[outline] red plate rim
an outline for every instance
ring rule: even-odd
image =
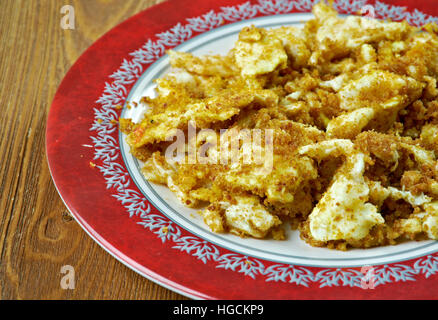
[[[195,7],[191,0],[177,0],[164,2],[139,13],[112,29],[92,45],[69,70],[58,89],[51,106],[47,122],[46,137],[46,149],[50,172],[59,194],[77,222],[97,243],[118,260],[133,270],[167,288],[194,299],[378,299],[411,298],[415,299],[436,298],[436,292],[430,284],[437,281],[438,258],[435,254],[420,263],[433,263],[429,269],[418,269],[422,276],[407,273],[405,280],[384,282],[372,290],[364,290],[343,281],[342,276],[337,280],[340,285],[332,285],[322,282],[294,283],[289,273],[284,280],[276,281],[256,274],[276,266],[266,261],[268,268],[248,270],[243,265],[222,267],[207,259],[206,261],[175,249],[171,242],[153,232],[147,232],[135,215],[129,220],[125,207],[107,190],[107,181],[99,168],[102,164],[96,159],[90,129],[98,111],[97,102],[102,93],[110,88],[111,76],[131,57],[130,53],[134,52],[150,40],[155,42],[158,35],[177,26],[184,26],[187,18],[211,16],[225,8],[235,9],[229,14],[251,14],[247,17],[307,11],[305,0],[287,1],[261,0],[257,1],[221,0],[216,1],[210,0],[198,1]],[[411,0],[382,2],[366,1],[355,1],[361,5],[369,4],[380,10],[402,8],[391,11],[395,15],[402,15],[412,23],[435,21],[432,15],[438,15],[438,8],[432,4],[419,4]],[[338,1],[350,5],[347,10],[355,12],[354,1]],[[325,270],[318,268],[309,268],[316,276]],[[152,205],[147,214],[160,214]],[[192,31],[187,39],[206,30]],[[221,249],[224,255],[233,256],[233,252]],[[259,262],[249,257],[245,257],[249,264]],[[177,230],[189,238],[190,231]],[[353,267],[346,271],[358,275]],[[420,262],[410,260],[410,266]],[[229,23],[233,21],[222,21],[217,24]]]

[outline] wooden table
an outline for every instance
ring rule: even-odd
[[[111,28],[136,13],[163,0],[0,0],[0,200],[0,299],[186,299],[146,279],[127,268],[111,256],[92,240],[69,215],[51,180],[45,155],[45,138],[46,120],[50,105],[59,84],[70,67],[91,44]],[[61,9],[67,3],[75,8],[76,30],[64,30],[59,26],[62,18]],[[61,289],[61,268],[64,264],[75,267],[75,290]]]

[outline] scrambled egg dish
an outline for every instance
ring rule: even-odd
[[[321,2],[312,9],[315,17],[302,27],[285,27],[274,29],[247,27],[241,31],[233,49],[226,55],[195,56],[189,53],[168,51],[173,72],[157,80],[156,98],[144,97],[141,102],[149,107],[141,120],[120,119],[120,128],[126,135],[132,154],[144,163],[143,173],[149,181],[168,186],[185,206],[199,209],[205,222],[213,232],[229,232],[245,237],[285,239],[285,227],[299,229],[301,238],[310,245],[345,250],[350,247],[363,248],[393,244],[408,240],[438,239],[438,63],[438,40],[435,24],[414,29],[405,22],[385,22],[357,16],[339,18],[334,10]],[[262,136],[271,131],[272,144],[270,169],[265,163],[237,161],[233,163],[187,162],[189,144],[200,146],[210,142],[210,147],[204,152],[211,156],[221,153],[216,143],[225,134],[222,129],[232,132],[258,129]],[[195,130],[208,129],[208,134],[184,141],[183,152],[172,160],[165,155],[179,129],[186,133],[196,124]],[[256,145],[259,153],[267,157],[267,143]],[[239,143],[240,158],[245,155],[245,144]]]

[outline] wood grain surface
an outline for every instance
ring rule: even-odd
[[[88,47],[103,34],[119,23],[138,12],[163,0],[0,0],[0,207],[0,299],[187,299],[145,279],[117,261],[92,240],[69,215],[51,180],[45,154],[45,134],[47,113],[57,88],[69,68]],[[63,30],[60,26],[62,7],[67,4],[74,6],[76,19],[76,30]],[[75,271],[75,290],[62,290],[60,283],[63,276],[60,269],[64,265],[72,265]]]

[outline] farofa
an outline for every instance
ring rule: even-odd
[[[176,71],[157,81],[157,98],[144,97],[142,102],[150,106],[141,122],[135,123],[128,119],[120,119],[120,129],[125,133],[133,154],[144,162],[143,173],[148,180],[168,186],[187,207],[200,208],[205,222],[214,232],[230,232],[244,237],[285,239],[282,227],[288,223],[299,230],[302,239],[313,246],[345,250],[349,247],[364,248],[395,244],[407,240],[438,239],[438,88],[438,40],[435,26],[429,25],[420,30],[402,22],[385,22],[353,16],[341,20],[332,8],[321,2],[312,9],[316,19],[308,21],[303,28],[287,27],[267,30],[252,26],[243,29],[235,46],[226,56],[196,56],[169,50],[170,63]],[[222,137],[220,128],[238,133],[245,129],[273,130],[272,171],[267,171],[266,163],[191,163],[169,160],[165,154],[177,129],[188,132],[193,120],[197,129],[211,129],[209,136],[186,142],[182,161],[192,156],[187,151],[189,145],[210,145],[205,154],[209,156],[221,156],[219,146],[213,143]],[[267,156],[267,145],[255,145],[263,155]],[[241,143],[238,158],[246,152],[245,144]]]

